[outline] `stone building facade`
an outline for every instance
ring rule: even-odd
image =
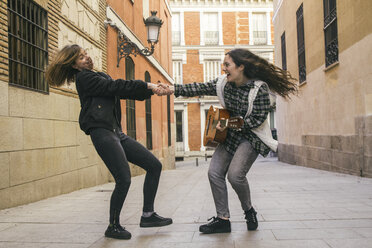
[[[242,0],[230,1],[222,0],[214,1],[210,0],[200,1],[184,0],[169,0],[172,11],[172,44],[173,75],[175,83],[184,84],[198,82],[206,82],[222,74],[222,64],[226,52],[235,48],[246,48],[273,63],[273,54],[274,48],[273,41],[274,37],[273,26],[271,21],[273,13],[272,0]],[[174,103],[176,130],[176,157],[183,158],[198,156],[211,155],[214,151],[203,146],[203,139],[206,114],[210,106],[221,107],[216,97],[204,96],[202,97],[184,98],[180,97],[176,99]],[[274,110],[270,115],[272,128],[275,128]]]
[[[306,0],[274,0],[275,50],[275,60],[278,65],[288,69],[298,80],[300,90],[299,95],[288,101],[277,99],[278,116],[277,123],[279,143],[279,159],[284,162],[333,171],[371,177],[372,173],[372,105],[371,61],[372,47],[372,22],[369,16],[372,10],[372,1],[351,1],[329,0],[318,1]]]
[[[125,77],[124,73],[116,73],[116,45],[116,34],[104,24],[107,20],[109,0],[1,0],[0,5],[1,24],[0,44],[0,209],[28,203],[79,189],[93,186],[112,181],[110,174],[97,154],[90,140],[79,128],[78,120],[80,105],[74,84],[60,88],[49,87],[45,81],[44,74],[47,64],[64,45],[76,43],[84,47],[93,59],[95,64],[94,70],[113,73],[112,78]],[[172,157],[172,143],[167,142],[168,131],[172,129],[173,114],[167,116],[168,100],[163,97],[154,97],[151,105],[154,112],[145,111],[144,103],[137,104],[134,118],[139,120],[133,129],[138,129],[137,136],[139,142],[146,144],[146,135],[150,135],[153,143],[151,151],[163,162],[164,169],[174,168]],[[161,31],[162,38],[156,46],[157,52],[148,59],[139,58],[135,76],[139,79],[145,79],[144,73],[149,67],[153,80],[161,80],[171,85],[172,81],[169,76],[171,60],[169,51],[164,50],[168,38],[166,29],[170,25],[165,25]],[[161,17],[165,23],[170,23],[169,12],[164,1],[147,1],[148,10],[163,10]],[[126,0],[122,3],[131,7],[131,15],[143,17],[143,2]],[[144,44],[146,32],[142,19],[142,25],[137,27],[129,25],[131,32],[139,37]],[[148,132],[143,126],[146,113],[150,118],[153,130],[160,127],[161,132]],[[132,168],[133,176],[144,172]],[[124,100],[122,104],[124,118],[126,105]],[[123,130],[126,131],[125,119],[122,119]],[[125,65],[120,65],[120,70],[125,72]],[[114,6],[117,1],[111,1]],[[149,60],[156,61],[151,64]]]

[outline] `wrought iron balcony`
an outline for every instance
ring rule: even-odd
[[[207,45],[217,45],[219,42],[219,32],[217,31],[205,31],[204,34],[204,44]]]
[[[267,44],[267,32],[265,31],[253,31],[253,41],[254,45],[260,45]]]
[[[180,45],[181,37],[181,32],[179,31],[172,31],[172,45]]]

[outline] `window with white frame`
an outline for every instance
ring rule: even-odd
[[[218,14],[216,13],[203,13],[203,23],[202,23],[204,31],[204,44],[207,45],[217,45],[219,41],[218,22]]]
[[[266,17],[266,13],[253,13],[252,16],[253,40],[253,44],[255,45],[259,45],[266,44],[267,42],[267,28]]]
[[[143,9],[143,18],[146,19],[149,17],[149,0],[144,0],[142,1]]]
[[[183,83],[182,76],[182,61],[173,61],[173,77],[175,84],[181,84]]]
[[[221,74],[221,62],[216,60],[205,60],[203,66],[204,78],[204,82],[207,82],[216,78]]]
[[[173,13],[172,18],[172,45],[180,45],[181,37],[180,19],[180,14],[178,13]]]

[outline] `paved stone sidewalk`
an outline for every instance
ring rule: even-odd
[[[132,234],[132,239],[127,241],[108,239],[103,236],[108,220],[108,205],[113,184],[107,184],[67,194],[26,205],[0,211],[0,248],[21,248],[100,248],[104,247],[113,248],[126,247],[187,248],[220,248],[225,247],[244,248],[248,247],[261,248],[344,248],[348,247],[357,248],[367,247],[372,248],[372,179],[363,178],[290,165],[276,161],[274,158],[260,158],[253,166],[248,176],[252,193],[253,203],[259,215],[259,227],[257,231],[247,232],[240,204],[235,194],[229,186],[230,209],[232,216],[232,233],[224,234],[203,235],[198,232],[198,226],[215,214],[214,206],[207,178],[207,164],[203,159],[199,159],[199,166],[195,167],[195,161],[177,163],[177,170],[163,171],[156,202],[156,211],[161,215],[172,217],[175,224],[166,227],[154,228],[139,228],[142,203],[142,188],[144,176],[134,177],[122,214],[121,222]]]

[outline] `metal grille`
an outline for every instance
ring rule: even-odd
[[[267,42],[267,31],[253,31],[253,42],[255,45],[259,45],[266,44]]]
[[[204,41],[205,45],[217,45],[219,41],[218,35],[219,37],[219,32],[217,31],[205,31],[204,34]]]
[[[284,31],[281,37],[281,48],[282,64],[282,68],[283,70],[287,70],[287,66],[286,53],[286,44],[285,33]]]
[[[7,6],[8,8],[8,24],[9,58],[9,83],[15,85],[43,92],[48,92],[48,87],[45,78],[45,69],[48,63],[48,26],[47,11],[32,1],[30,0],[8,0]]]
[[[338,61],[338,40],[337,21],[336,0],[325,0],[323,1],[324,7],[324,26],[325,48],[325,61],[326,67]]]
[[[180,45],[180,41],[181,33],[180,31],[172,31],[172,45]]]
[[[151,150],[153,145],[152,144],[152,113],[151,102],[151,98],[147,98],[145,102],[146,123],[146,147],[150,150]],[[149,72],[146,71],[145,74],[145,81],[147,82],[151,82],[151,77],[149,73]]]
[[[296,13],[297,21],[297,35],[298,55],[299,76],[299,82],[301,83],[305,81],[306,81],[306,69],[305,50],[304,29],[303,8],[303,3],[299,8]]]

